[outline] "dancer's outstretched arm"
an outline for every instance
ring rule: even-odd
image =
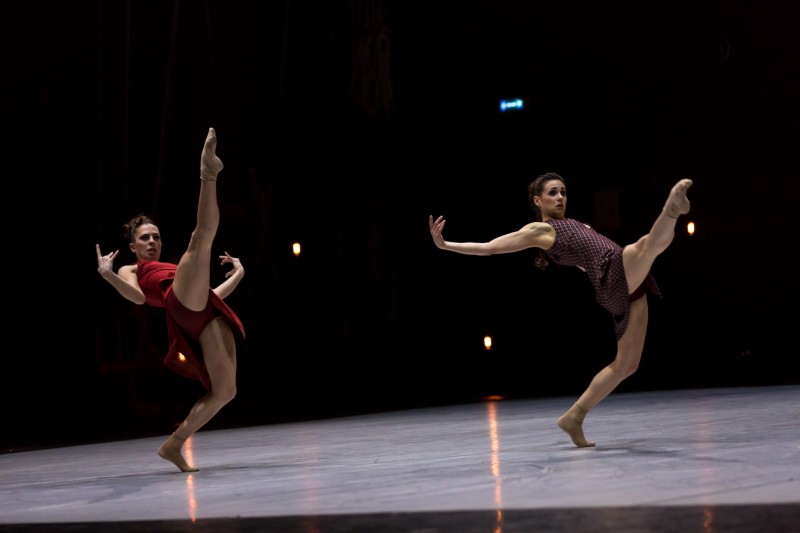
[[[446,220],[440,215],[436,220],[429,214],[429,228],[435,245],[441,249],[463,254],[486,256],[495,254],[512,253],[531,248],[549,249],[555,241],[555,230],[548,224],[541,222],[535,222],[525,225],[521,229],[495,238],[487,242],[456,242],[444,240],[442,233]]]

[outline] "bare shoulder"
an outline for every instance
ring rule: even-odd
[[[534,246],[539,248],[548,249],[552,246],[555,241],[556,232],[552,226],[544,222],[532,222],[524,226],[519,232],[523,233],[530,246]]]
[[[532,222],[523,226],[522,231],[553,231],[552,226],[544,222],[538,221],[536,222]]]
[[[120,267],[118,271],[118,275],[122,278],[128,280],[137,278],[138,270],[138,266],[135,264],[130,264],[128,265],[124,265]]]
[[[555,229],[551,225],[544,222],[538,222],[533,222],[525,225],[522,229],[523,232],[538,236],[555,236]]]

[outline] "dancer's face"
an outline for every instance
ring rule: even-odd
[[[534,202],[539,208],[542,215],[542,220],[557,219],[564,218],[567,202],[566,187],[562,180],[554,179],[545,182],[542,191],[541,196],[534,196]]]
[[[135,229],[134,240],[129,246],[138,259],[159,260],[162,246],[161,238],[157,226],[150,224],[142,224]]]

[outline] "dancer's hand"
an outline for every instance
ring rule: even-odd
[[[221,160],[215,153],[217,142],[216,131],[210,127],[201,156],[201,179],[208,181],[215,181],[219,172],[223,169],[224,166]]]
[[[244,275],[244,269],[239,259],[230,255],[227,251],[224,255],[220,255],[221,265],[231,264],[233,268],[225,273],[225,281],[223,282],[212,290],[221,298],[226,298],[238,286]]]
[[[444,237],[443,239],[442,232],[446,221],[443,216],[439,216],[435,221],[432,216],[433,215],[429,215],[429,227],[434,243],[438,248],[443,249],[446,247]]]
[[[118,254],[119,250],[113,252],[106,255],[102,255],[100,249],[99,244],[96,244],[96,250],[98,265],[98,272],[101,276],[105,277],[106,274],[113,272],[113,262],[115,258]]]
[[[226,273],[225,276],[227,278],[231,276],[238,271],[244,272],[240,259],[232,256],[228,252],[224,252],[224,255],[218,256],[221,260],[221,266],[230,263],[234,267]]]

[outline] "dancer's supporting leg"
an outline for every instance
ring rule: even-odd
[[[629,323],[626,331],[617,343],[617,354],[614,361],[595,375],[588,387],[568,411],[557,420],[557,425],[568,434],[575,445],[579,447],[590,447],[595,446],[595,442],[588,441],[584,436],[583,427],[583,421],[590,410],[607,396],[625,379],[636,371],[640,362],[643,349],[648,320],[647,296],[643,296],[631,303]]]

